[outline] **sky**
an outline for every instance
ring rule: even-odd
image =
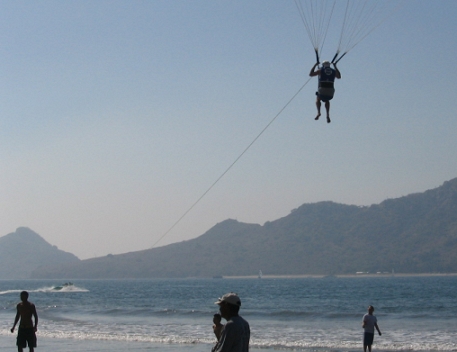
[[[0,1],[0,237],[15,231],[19,227],[28,227],[42,236],[47,242],[82,259],[141,250],[196,238],[224,219],[261,224],[286,216],[301,204],[330,201],[346,204],[369,205],[438,187],[457,175],[457,71],[452,60],[457,57],[457,2],[453,0],[431,1],[404,0],[403,4],[338,63],[343,78],[335,83],[336,92],[331,104],[332,123],[314,121],[317,78],[309,80],[308,74],[315,61],[314,51],[293,0],[208,0],[186,1],[150,0]],[[322,53],[322,59],[332,59],[343,13],[336,9]]]

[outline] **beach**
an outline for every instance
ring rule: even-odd
[[[38,344],[36,351],[57,352],[63,351],[80,352],[102,352],[106,351],[115,352],[124,352],[128,351],[141,352],[157,352],[161,351],[168,352],[210,352],[212,345],[208,344],[164,344],[145,342],[132,341],[128,342],[124,341],[94,340],[61,339],[55,338],[40,338]],[[15,340],[15,334],[8,337],[4,336],[0,336],[0,352],[12,351],[16,351]],[[297,348],[292,351],[323,352],[360,352],[362,349],[351,349],[343,348],[339,349],[319,348]],[[277,350],[288,350],[280,347],[266,346],[263,348],[254,348],[250,347],[250,352],[257,352]],[[387,352],[392,351],[377,348],[375,352]],[[28,352],[28,349],[23,350]]]
[[[89,351],[116,351],[121,352],[130,351],[143,352],[160,351],[173,352],[186,351],[190,352],[194,351],[211,350],[209,349],[202,349],[202,346],[192,346],[194,345],[181,346],[140,342],[111,341],[107,340],[79,340],[73,339],[39,338],[36,350],[49,352],[66,351],[78,352]],[[0,351],[13,351],[17,349],[15,346],[15,334],[9,337],[1,336],[0,339]]]
[[[104,352],[102,351],[119,352],[131,351],[140,352],[153,352],[157,351],[172,352],[190,352],[211,351],[212,344],[167,344],[146,342],[130,341],[95,340],[77,339],[40,338],[38,333],[38,345],[36,350],[51,352],[65,351],[80,352]],[[16,345],[16,334],[9,334],[12,336],[0,336],[0,351],[14,351],[17,349]],[[261,351],[261,349],[249,348],[251,352]],[[28,349],[23,350],[28,351]]]

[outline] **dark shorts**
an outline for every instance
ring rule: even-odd
[[[316,96],[318,96],[320,100],[324,102],[328,102],[333,99],[333,96],[322,95],[317,92],[316,91]]]
[[[24,348],[28,346],[29,348],[32,347],[36,347],[37,340],[34,328],[20,328],[18,329],[17,342],[16,346]]]
[[[368,346],[373,344],[374,337],[374,333],[364,332],[364,336],[363,343],[365,346]]]

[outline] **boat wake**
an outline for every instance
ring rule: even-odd
[[[55,286],[44,287],[36,289],[27,290],[25,291],[32,292],[48,292],[52,293],[65,292],[88,292],[90,291],[82,287],[79,287],[70,282],[68,282],[61,285]],[[23,291],[21,288],[21,290],[17,289],[12,289],[14,290],[8,290],[0,291],[0,295],[3,295],[15,293],[19,293]]]

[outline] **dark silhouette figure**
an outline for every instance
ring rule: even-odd
[[[13,333],[18,322],[20,321],[17,338],[17,343],[16,343],[19,352],[23,352],[23,348],[29,347],[29,351],[33,352],[37,342],[36,335],[37,328],[38,322],[38,317],[35,305],[27,300],[29,295],[27,291],[22,291],[20,295],[21,302],[17,304],[17,311],[13,326],[10,333]],[[34,318],[34,322],[32,322],[32,317]]]

